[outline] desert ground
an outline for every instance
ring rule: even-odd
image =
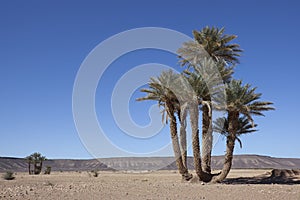
[[[208,200],[212,199],[233,200],[237,199],[248,200],[258,199],[267,200],[278,199],[300,200],[300,184],[296,180],[300,180],[299,176],[293,177],[294,182],[277,184],[256,182],[252,180],[260,180],[260,178],[269,176],[271,170],[241,170],[235,169],[230,172],[227,183],[218,184],[200,183],[195,177],[189,182],[183,182],[176,171],[135,172],[104,172],[100,171],[98,177],[94,177],[91,172],[53,172],[49,175],[29,175],[26,173],[17,173],[14,180],[0,180],[0,199],[73,199],[99,199],[103,200],[110,199],[199,199],[204,199]],[[240,179],[237,177],[244,177]]]

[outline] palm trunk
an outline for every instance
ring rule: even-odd
[[[187,157],[187,144],[186,129],[186,125],[187,109],[183,108],[185,109],[180,110],[183,112],[178,115],[180,115],[179,120],[180,118],[180,144],[183,167],[184,166],[186,170],[186,173],[182,175],[184,180],[188,181],[189,180],[194,176],[192,174],[188,172]]]
[[[185,109],[183,109],[180,118],[180,140],[181,152],[183,165],[188,169],[187,162],[187,146],[186,129],[186,124],[187,110]]]
[[[35,175],[38,174],[38,168],[37,163],[38,162],[34,161],[34,173]]]
[[[28,161],[28,170],[30,176],[31,174],[31,163],[32,162]]]
[[[199,119],[198,105],[195,103],[193,103],[189,105],[190,119],[191,126],[192,130],[192,143],[194,162],[194,166],[196,173],[201,181],[202,179],[202,173],[200,152],[199,137],[198,123]]]
[[[233,157],[234,147],[235,146],[236,134],[238,127],[238,121],[239,113],[237,112],[229,112],[228,115],[228,122],[229,124],[228,129],[229,135],[227,136],[226,147],[226,151],[224,163],[222,170],[220,175],[219,175],[215,178],[214,182],[222,182],[227,176],[231,169]]]
[[[203,171],[207,173],[211,173],[211,162],[212,144],[213,139],[212,136],[212,110],[208,107],[209,105],[204,104],[202,108],[202,167]]]
[[[226,152],[225,159],[221,174],[217,176],[214,182],[222,182],[227,176],[231,169],[233,156],[234,146],[235,142],[235,138],[229,136],[227,137],[226,148]]]
[[[42,160],[40,163],[40,174],[42,172],[42,168],[43,162]]]
[[[179,172],[182,176],[185,176],[188,172],[187,173],[187,168],[183,165],[182,156],[180,148],[179,143],[177,132],[177,125],[176,118],[173,111],[175,110],[171,108],[173,107],[168,107],[169,114],[168,112],[168,114],[170,118],[170,132],[172,141],[173,149],[176,161],[176,164],[178,168]]]

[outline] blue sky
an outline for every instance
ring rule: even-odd
[[[38,151],[50,158],[88,158],[92,157],[80,139],[75,127],[72,112],[72,91],[77,72],[86,56],[102,41],[120,32],[135,28],[146,27],[162,27],[175,30],[191,36],[194,29],[199,30],[206,26],[226,27],[226,33],[239,35],[235,42],[240,44],[244,52],[234,77],[258,87],[258,92],[263,92],[263,100],[273,101],[277,110],[268,112],[264,118],[255,118],[259,131],[253,134],[242,137],[243,149],[236,148],[235,154],[259,154],[280,157],[300,157],[299,136],[299,87],[298,78],[300,70],[298,66],[300,42],[299,2],[295,1],[179,1],[45,1],[8,1],[2,0],[0,4],[0,95],[1,99],[0,110],[0,156],[24,157],[33,152]],[[176,56],[164,52],[152,50],[145,50],[130,53],[121,57],[110,66],[98,84],[95,103],[98,119],[105,124],[104,128],[113,142],[122,147],[133,151],[146,152],[163,146],[170,141],[167,127],[152,140],[134,140],[122,133],[113,120],[110,107],[110,98],[114,85],[122,75],[135,66],[146,63],[161,63],[178,69]],[[142,94],[135,92],[130,102],[131,117],[139,124],[144,125],[148,123],[147,110],[150,103],[138,103],[133,100]],[[220,138],[214,150],[216,156],[224,153],[224,141]]]

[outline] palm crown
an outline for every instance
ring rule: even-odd
[[[270,110],[274,110],[274,108],[270,106],[270,105],[274,104],[272,102],[262,101],[258,101],[260,98],[262,94],[260,93],[255,93],[256,88],[251,88],[251,84],[242,85],[242,81],[240,80],[232,80],[225,86],[226,94],[226,105],[222,105],[222,104],[215,106],[218,108],[224,109],[228,111],[229,112],[233,112],[240,113],[244,115],[252,122],[253,122],[251,115],[255,115],[264,116],[262,112]],[[219,102],[224,102],[224,99],[219,99]]]
[[[248,117],[242,116],[244,117],[239,117],[238,121],[238,125],[236,134],[236,138],[239,143],[241,148],[242,148],[242,143],[240,139],[239,138],[242,134],[246,134],[251,133],[257,131],[257,130],[253,128],[257,127],[257,124],[252,125],[247,118]],[[213,131],[221,134],[226,137],[229,135],[229,129],[228,131],[229,124],[228,119],[224,117],[220,117],[222,118],[217,118],[214,122]]]
[[[227,44],[237,37],[236,35],[224,35],[225,28],[223,28],[219,29],[214,27],[210,28],[211,27],[206,27],[199,31],[194,30],[193,33],[195,39],[198,43],[202,45],[209,55],[216,61],[218,61],[221,57],[225,61],[233,64],[239,62],[238,57],[240,56],[240,52],[242,52],[239,45],[237,44]]]
[[[144,92],[148,94],[144,97],[138,98],[137,101],[149,100],[153,100],[157,101],[159,106],[162,106],[167,113],[167,115],[174,114],[174,112],[179,112],[180,108],[179,107],[179,103],[178,99],[175,94],[172,90],[173,87],[174,89],[174,83],[176,83],[179,76],[171,71],[164,71],[159,77],[155,78],[151,77],[149,84],[148,82],[149,89],[141,89],[141,92]]]
[[[238,37],[235,35],[225,35],[224,33],[225,29],[223,28],[219,29],[214,27],[210,28],[211,27],[206,27],[199,31],[193,30],[194,40],[196,41],[191,41],[183,43],[183,46],[178,50],[179,58],[181,58],[180,62],[182,66],[186,65],[191,66],[197,65],[198,62],[205,57],[209,57],[216,61],[221,61],[230,64],[228,63],[234,64],[239,63],[238,57],[240,57],[241,50],[239,45],[229,43],[233,40]]]

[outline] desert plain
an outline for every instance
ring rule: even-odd
[[[193,172],[194,178],[188,182],[182,181],[180,176],[176,171],[170,170],[165,170],[149,172],[133,172],[119,171],[115,172],[107,171],[100,171],[98,177],[94,177],[92,173],[87,171],[67,172],[53,172],[49,175],[42,174],[38,175],[29,175],[24,172],[17,172],[14,180],[0,180],[0,199],[29,199],[33,200],[38,199],[50,200],[55,199],[79,199],[99,199],[103,200],[110,199],[174,199],[195,199],[199,200],[204,199],[208,200],[212,199],[233,200],[251,200],[255,199],[268,200],[286,199],[291,200],[300,200],[300,176],[294,175],[290,182],[275,183],[263,182],[261,180],[270,176],[272,170],[262,169],[232,169],[225,183],[212,184],[199,182],[195,177],[195,172]]]

